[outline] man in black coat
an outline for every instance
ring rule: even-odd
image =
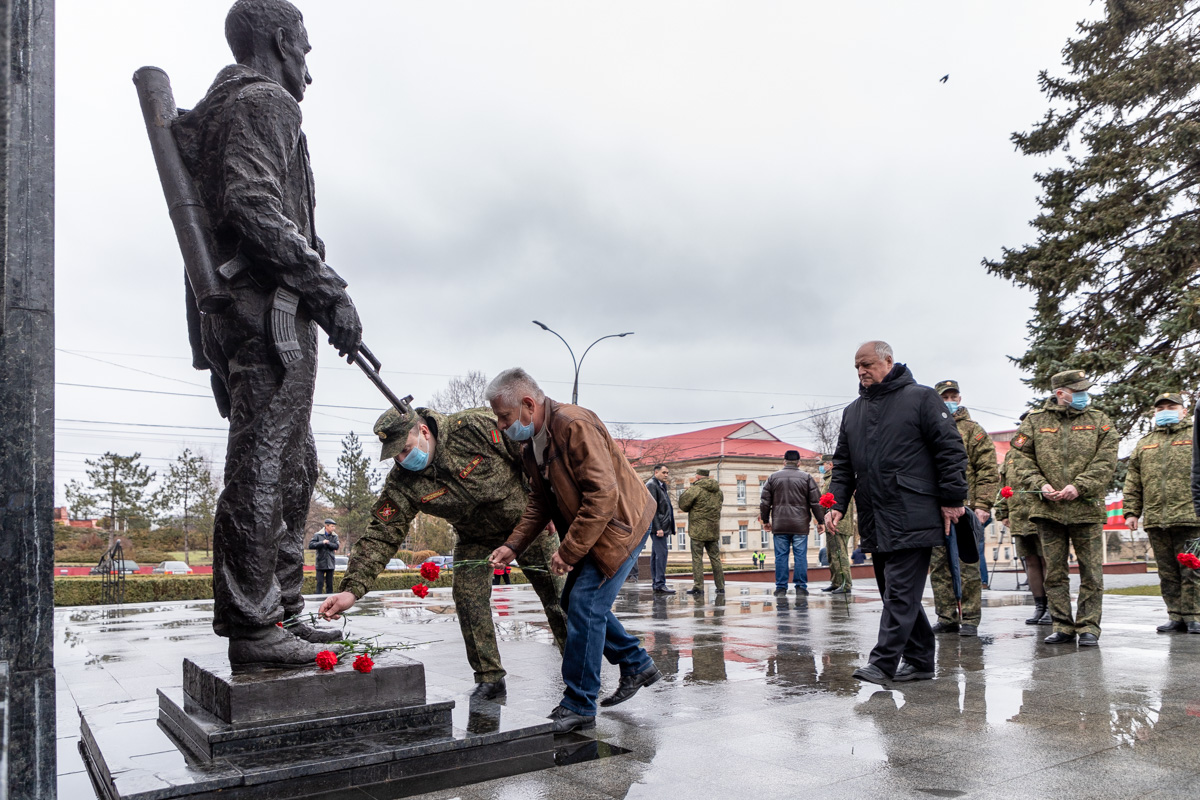
[[[875,683],[929,679],[934,676],[934,636],[921,604],[932,547],[942,545],[954,522],[963,514],[968,491],[966,479],[967,455],[960,436],[941,398],[929,387],[918,385],[906,365],[894,363],[891,347],[882,341],[866,342],[856,353],[855,365],[860,381],[859,397],[844,410],[830,489],[836,500],[825,521],[834,533],[852,497],[856,500],[862,550],[870,552],[884,605],[877,643],[866,666],[856,670],[853,676]]]
[[[675,532],[673,507],[667,482],[669,475],[669,468],[663,464],[656,464],[653,469],[653,474],[646,484],[657,505],[656,512],[651,524],[650,539],[652,543],[651,562],[653,589],[655,594],[669,595],[677,593],[667,586],[665,576],[667,557],[667,537]]]
[[[335,553],[340,547],[339,537],[335,530],[336,522],[332,518],[324,520],[324,528],[316,533],[308,545],[308,549],[316,550],[316,594],[333,594],[333,575],[336,565]]]

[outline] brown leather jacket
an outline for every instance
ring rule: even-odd
[[[532,450],[532,442],[526,442],[523,449],[523,465],[533,487],[524,514],[505,544],[520,555],[551,521],[563,535],[558,555],[568,564],[574,565],[590,554],[606,577],[612,577],[641,541],[656,511],[655,501],[599,419],[593,412],[578,406],[558,403],[546,398],[544,425],[549,426],[545,462],[547,477],[543,479]]]

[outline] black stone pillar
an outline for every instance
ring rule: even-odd
[[[56,796],[56,719],[53,656],[53,536],[54,330],[53,326],[54,90],[54,0],[0,0],[0,260],[0,552],[0,798],[45,800]]]

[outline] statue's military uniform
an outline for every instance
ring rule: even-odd
[[[694,586],[692,591],[701,591],[703,586],[703,554],[707,552],[712,566],[714,582],[717,592],[723,592],[725,587],[722,561],[719,546],[719,536],[721,512],[723,504],[723,494],[717,481],[708,476],[707,471],[703,471],[701,477],[685,490],[678,500],[679,509],[688,513],[688,532],[691,548]]]
[[[1140,440],[1128,461],[1128,472],[1125,480],[1123,508],[1126,517],[1137,517],[1145,530],[1155,553],[1163,598],[1171,621],[1184,623],[1200,621],[1200,579],[1198,571],[1182,567],[1177,560],[1186,543],[1200,535],[1200,520],[1194,510],[1191,493],[1193,442],[1190,421],[1185,421],[1158,427]],[[1169,399],[1182,405],[1182,399],[1172,394]]]
[[[1106,414],[1090,406],[1081,410],[1059,404],[1052,396],[1042,408],[1029,413],[1012,441],[1017,480],[1012,489],[1036,492],[1048,483],[1056,491],[1073,484],[1081,495],[1076,500],[1055,502],[1043,499],[1039,494],[1030,494],[1030,519],[1038,528],[1045,559],[1045,589],[1055,632],[1070,635],[1090,633],[1099,637],[1102,608],[1104,547],[1103,530],[1106,512],[1103,500],[1115,471],[1119,438]],[[1080,580],[1077,614],[1073,619],[1070,598],[1068,553],[1072,545],[1079,564]],[[1085,380],[1082,372],[1071,371],[1065,380],[1077,375],[1080,383]]]
[[[838,533],[830,533],[827,526],[826,543],[831,575],[831,585],[841,588],[850,589],[853,583],[852,579],[850,553],[853,546],[857,528],[856,512],[853,498],[850,498],[845,516],[838,524]],[[833,476],[831,469],[826,473],[822,488],[822,494],[829,493]],[[831,461],[833,456],[827,456],[824,461]]]
[[[425,468],[417,472],[393,465],[374,509],[367,532],[357,543],[339,591],[349,591],[359,598],[369,591],[375,579],[402,544],[418,512],[447,520],[456,529],[455,563],[484,560],[507,539],[522,516],[527,502],[527,486],[522,469],[519,445],[501,434],[489,409],[479,408],[446,415],[426,409],[415,409],[418,418],[430,427],[436,444]],[[464,565],[453,570],[453,597],[467,652],[477,683],[495,683],[504,677],[491,613],[492,567],[485,565]],[[541,601],[560,650],[566,637],[566,618],[558,602],[565,580],[550,575],[549,562],[559,544],[558,536],[546,531],[520,556],[519,565],[535,568],[526,574]]]
[[[946,547],[935,547],[932,552],[930,578],[939,622],[944,625],[964,624],[977,627],[981,619],[981,579],[979,562],[970,563],[960,560],[962,614],[959,620],[958,600],[954,596],[952,577]],[[956,426],[962,438],[968,457],[967,469],[968,497],[966,503],[969,514],[978,508],[989,512],[999,484],[999,474],[994,443],[981,426],[971,418],[965,407],[959,407],[954,414]]]

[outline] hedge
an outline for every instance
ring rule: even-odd
[[[54,552],[55,563],[60,565],[77,564],[93,566],[97,564],[104,555],[106,550],[89,550],[65,549]],[[125,548],[123,552],[123,559],[134,561],[141,565],[156,565],[162,561],[177,560],[172,553],[145,549]]]
[[[171,576],[130,575],[125,578],[125,603],[143,603],[168,601],[213,599],[212,575]],[[102,576],[69,576],[55,578],[55,606],[97,605],[102,603]],[[408,589],[422,580],[416,571],[385,572],[376,579],[374,591],[388,591]],[[314,573],[305,573],[302,593],[316,594],[316,578]],[[442,588],[451,586],[452,573],[445,572],[430,586]],[[527,579],[517,568],[512,573],[513,583],[528,583]],[[335,585],[339,580],[335,572]]]

